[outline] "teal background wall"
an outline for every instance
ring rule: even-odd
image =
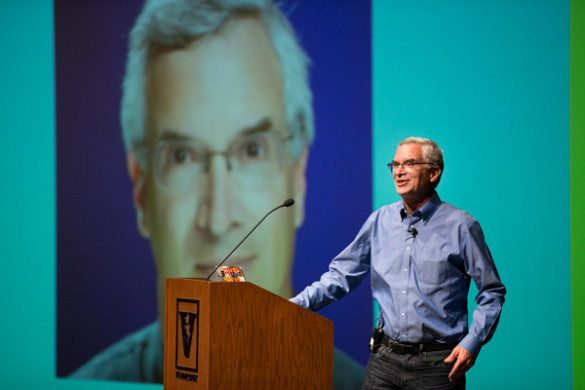
[[[508,294],[499,327],[493,340],[485,346],[468,376],[468,388],[473,389],[570,389],[572,385],[571,288],[569,164],[569,1],[431,1],[379,0],[373,2],[373,71],[374,207],[398,200],[386,163],[392,159],[397,143],[406,136],[417,135],[434,139],[445,152],[445,172],[438,191],[442,199],[467,211],[480,221]],[[541,349],[542,341],[550,345]]]
[[[563,389],[575,388],[583,388],[582,359],[572,362],[572,343],[582,342],[583,306],[582,288],[574,288],[571,301],[571,275],[574,285],[583,280],[582,253],[583,224],[575,221],[583,217],[583,207],[569,207],[582,192],[583,174],[568,168],[570,162],[582,161],[583,131],[583,92],[571,93],[571,133],[569,129],[569,1],[451,1],[447,2],[378,0],[373,2],[374,132],[374,207],[397,200],[386,164],[392,157],[397,141],[412,133],[435,139],[446,153],[446,170],[439,191],[443,199],[467,210],[480,221],[509,293],[497,334],[481,353],[477,363],[468,376],[470,389],[506,388]],[[55,176],[52,5],[49,0],[0,1],[0,220],[0,313],[2,320],[0,335],[0,387],[8,389],[79,389],[81,382],[55,379]],[[83,381],[83,389],[130,389],[162,386]],[[583,27],[573,30],[580,56],[571,61],[583,64]],[[583,76],[574,79],[571,89],[583,90]],[[584,22],[582,2],[573,1],[573,9],[580,9],[579,23]],[[571,336],[571,305],[573,305],[573,327]]]
[[[54,379],[55,313],[55,233],[54,119],[52,21],[52,3],[45,0],[19,2],[2,0],[0,4],[0,189],[0,295],[0,343],[3,347],[0,356],[0,388],[7,389],[56,388]]]

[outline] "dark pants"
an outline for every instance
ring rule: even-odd
[[[371,354],[366,371],[365,380],[362,389],[390,389],[419,390],[424,389],[465,390],[465,375],[461,376],[456,382],[450,382],[448,376],[454,364],[444,364],[443,360],[449,356],[451,350],[428,352],[420,355],[400,354],[390,352],[387,347],[381,345],[376,352]]]

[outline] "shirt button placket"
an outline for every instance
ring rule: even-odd
[[[408,294],[408,286],[410,281],[411,251],[411,245],[408,241],[404,243],[403,260],[403,264],[402,271],[403,274],[399,298],[399,307],[398,312],[399,316],[398,320],[399,326],[399,334],[401,341],[405,341],[406,336],[407,322]]]

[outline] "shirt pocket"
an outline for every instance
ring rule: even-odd
[[[419,255],[414,257],[413,261],[416,278],[420,287],[427,289],[443,288],[449,285],[456,284],[465,275],[464,270],[463,261],[460,256],[447,248],[440,248],[442,249],[426,250],[421,251]]]

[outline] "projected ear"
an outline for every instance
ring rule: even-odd
[[[308,147],[304,147],[303,150],[297,159],[293,164],[293,186],[295,205],[294,204],[295,220],[295,227],[299,228],[302,224],[304,220],[305,209],[306,183],[306,169],[308,158]]]
[[[134,152],[131,150],[127,152],[127,166],[128,172],[133,184],[133,202],[135,209],[137,221],[137,227],[139,231],[144,237],[148,238],[150,234],[149,232],[145,209],[146,187],[146,174],[140,165]]]

